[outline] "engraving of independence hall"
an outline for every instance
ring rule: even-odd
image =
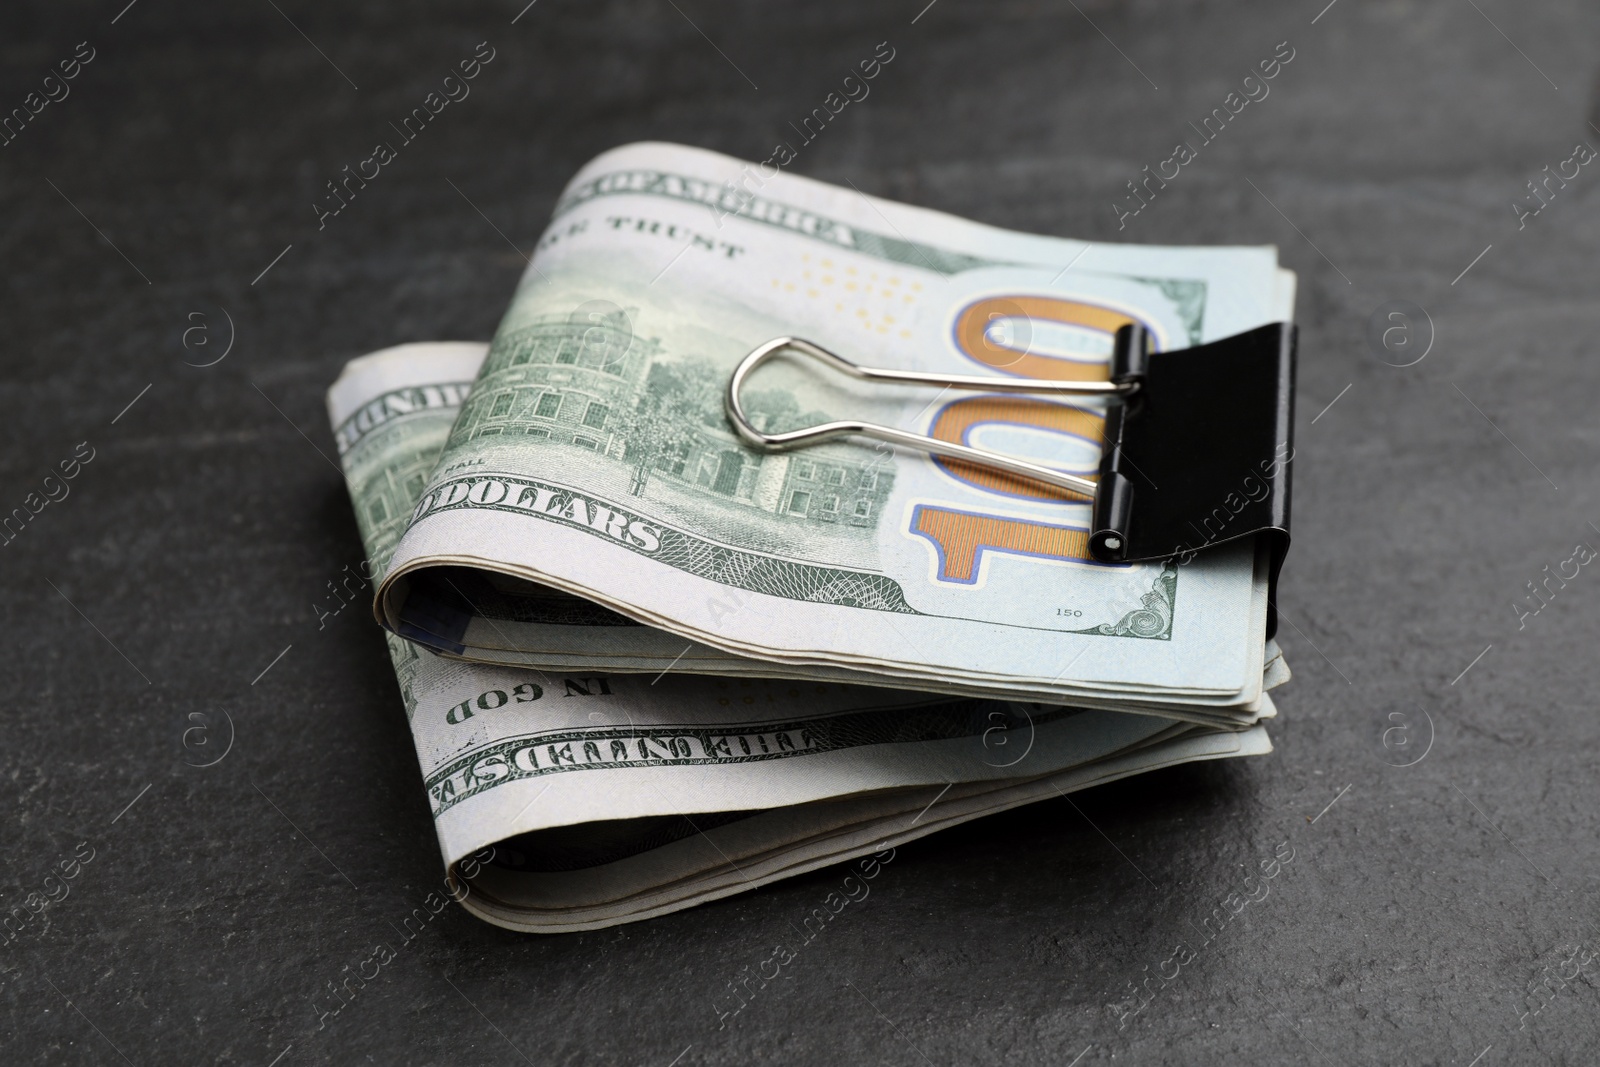
[[[723,375],[705,360],[669,357],[657,340],[634,336],[628,312],[606,301],[592,301],[567,314],[543,315],[495,340],[482,378],[466,402],[448,443],[450,451],[472,440],[518,434],[614,460],[627,469],[626,491],[636,497],[657,486],[650,495],[707,494],[762,512],[788,526],[821,526],[870,538],[893,486],[893,465],[877,452],[842,448],[837,455],[814,449],[806,455],[758,454],[742,447],[725,421],[722,406]],[[801,411],[790,393],[771,391],[749,393],[746,404],[757,426],[823,421],[827,415]]]

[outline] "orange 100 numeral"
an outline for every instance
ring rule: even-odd
[[[1017,295],[979,299],[965,307],[955,319],[954,342],[962,354],[978,363],[1011,376],[1043,380],[1106,380],[1108,365],[1029,352],[1030,335],[1017,344],[1018,322],[1024,330],[1039,321],[1112,335],[1123,325],[1138,321],[1126,313],[1093,304],[1043,296]],[[963,584],[975,584],[985,551],[1090,563],[1086,528],[919,504],[912,513],[910,531],[931,541],[939,558],[938,580]],[[1069,436],[1098,444],[1103,438],[1103,417],[1096,411],[1038,399],[990,395],[958,400],[939,411],[928,433],[938,439],[964,444],[978,425],[1005,424]],[[935,459],[940,468],[963,483],[995,497],[1082,504],[1083,496],[960,461]]]

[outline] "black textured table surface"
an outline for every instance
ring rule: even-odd
[[[1595,400],[1600,386],[1594,95],[1600,10],[1573,0],[1297,0],[1286,2],[732,3],[711,0],[320,4],[291,0],[9,3],[0,36],[1,514],[27,509],[0,546],[4,747],[0,755],[0,1059],[7,1063],[425,1064],[1048,1063],[1589,1063],[1600,1028],[1600,858],[1594,685],[1600,582],[1580,544],[1600,546]],[[775,982],[746,981],[842,875],[828,870],[641,925],[552,938],[513,935],[447,908],[334,1015],[324,991],[360,966],[441,881],[438,851],[383,640],[358,608],[318,622],[315,606],[361,553],[323,415],[322,392],[348,357],[402,341],[488,338],[563,183],[594,153],[633,139],[679,140],[758,160],[883,40],[897,59],[794,163],[795,171],[1023,231],[1158,243],[1276,243],[1300,278],[1301,351],[1295,535],[1280,597],[1294,682],[1280,696],[1271,757],[1162,772],[976,823],[911,845]],[[320,230],[312,203],[483,41],[496,55],[471,90]],[[1294,55],[1270,86],[1120,230],[1113,203],[1284,42]],[[1243,880],[1273,856],[1293,856],[1269,882]],[[732,984],[746,983],[744,1010],[718,1021]]]

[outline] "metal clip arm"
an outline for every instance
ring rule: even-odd
[[[836,421],[771,435],[755,428],[743,409],[739,395],[746,379],[761,363],[787,349],[805,355],[848,377],[866,381],[938,386],[972,391],[1059,395],[1127,396],[1138,388],[1138,381],[1071,382],[940,374],[862,367],[802,338],[778,337],[761,344],[744,357],[731,375],[725,399],[726,414],[741,440],[757,450],[772,452],[793,450],[848,436],[866,437],[1014,474],[1093,499],[1097,482],[1020,459],[879,424],[853,420]]]

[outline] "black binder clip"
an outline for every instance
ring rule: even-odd
[[[761,451],[786,451],[849,436],[863,436],[1004,471],[1092,501],[1091,556],[1109,564],[1178,558],[1185,563],[1198,551],[1261,534],[1270,554],[1267,636],[1276,633],[1276,585],[1289,546],[1296,328],[1290,323],[1275,323],[1201,346],[1153,353],[1144,328],[1125,324],[1116,334],[1107,382],[1060,381],[937,374],[861,367],[811,342],[796,337],[778,337],[755,348],[734,369],[724,401],[729,420],[742,441]],[[1097,396],[1113,401],[1107,409],[1103,452],[1097,479],[1083,478],[1011,456],[873,423],[843,420],[781,433],[766,434],[751,423],[739,401],[742,385],[759,364],[786,350],[808,356],[847,376],[866,381],[937,386],[994,393]]]

